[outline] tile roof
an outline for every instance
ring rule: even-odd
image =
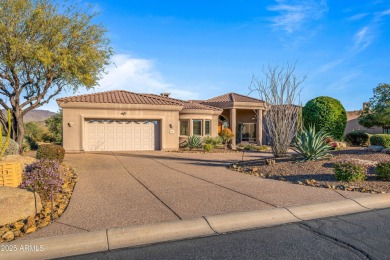
[[[183,106],[183,110],[195,109],[196,110],[203,110],[222,111],[222,109],[190,101],[185,101],[168,97],[163,96],[154,94],[147,94],[137,93],[121,90],[111,91],[88,94],[68,97],[56,99],[58,103],[65,102],[65,103],[70,102],[98,103],[107,103],[130,104],[139,104],[162,105],[176,105]]]
[[[206,102],[204,103],[223,102],[245,102],[260,103],[264,103],[264,101],[254,98],[242,95],[235,93],[230,93],[226,94],[209,99],[203,102]]]
[[[178,102],[181,102],[183,106],[183,110],[205,110],[222,111],[223,109],[207,105],[203,104],[200,103],[204,101],[198,100],[191,100],[185,101],[168,97],[152,94],[146,94],[152,96],[156,96],[160,98],[166,98],[164,99],[174,100]]]
[[[136,93],[122,90],[118,90],[114,91],[111,91],[95,93],[68,97],[56,99],[58,103],[63,102],[75,102],[98,103],[107,103],[130,104],[139,104],[162,105],[183,105],[183,101],[157,95]]]
[[[223,109],[211,106],[206,105],[204,104],[200,104],[196,102],[188,101],[183,103],[183,110],[206,110],[219,111],[223,111]]]

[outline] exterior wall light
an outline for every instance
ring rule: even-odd
[[[173,128],[173,124],[169,124],[169,127],[172,128]]]
[[[75,124],[73,122],[69,122],[68,125],[70,127],[71,127]]]
[[[127,114],[127,112],[121,112],[121,116],[122,114],[123,116]]]

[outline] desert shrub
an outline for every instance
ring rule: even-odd
[[[306,128],[313,125],[318,129],[323,130],[327,132],[333,137],[338,140],[341,140],[346,126],[347,119],[346,112],[344,108],[340,102],[334,98],[321,96],[311,100],[304,106],[302,111],[303,121]]]
[[[62,126],[63,128],[62,123],[63,113],[61,108],[58,113],[52,116],[45,120],[45,123],[48,128],[49,132],[55,137],[55,142],[62,143],[62,131],[63,133]]]
[[[29,145],[29,149],[32,150],[36,150],[38,149],[38,145],[36,139],[33,139],[35,138],[29,136],[25,136],[25,140],[28,145]]]
[[[42,141],[51,143],[56,142],[57,139],[55,135],[49,132],[45,132],[42,136]]]
[[[22,147],[22,152],[25,153],[30,151],[31,150],[30,145],[27,141],[25,137],[23,140]]]
[[[61,192],[64,181],[61,175],[60,171],[60,167],[58,161],[52,160],[40,160],[38,161],[26,166],[25,172],[23,174],[23,180],[20,188],[35,190],[41,197],[51,199],[51,189],[53,189],[53,193]]]
[[[324,130],[316,131],[315,126],[311,126],[307,128],[304,128],[297,133],[295,138],[292,144],[292,149],[298,153],[302,159],[306,161],[309,160],[316,160],[325,159],[331,157],[330,153],[329,153],[332,148],[332,146],[327,143],[328,134]]]
[[[334,164],[334,171],[336,180],[341,181],[349,181],[347,182],[361,181],[366,179],[367,167],[367,165],[361,164],[356,161],[342,161]]]
[[[191,135],[193,136],[189,136],[187,140],[187,147],[190,149],[198,148],[202,148],[203,143],[202,142],[202,137],[195,135]]]
[[[356,130],[346,134],[345,139],[345,141],[352,145],[362,146],[367,145],[369,145],[370,141],[369,143],[370,138],[368,134],[365,131],[361,130]]]
[[[370,137],[370,141],[371,145],[385,146],[383,147],[387,148],[390,148],[390,134],[375,134]]]
[[[221,144],[222,144],[222,138],[220,136],[214,137],[208,136],[204,138],[203,139],[203,143],[206,144],[210,144],[214,147],[213,148]]]
[[[228,128],[224,128],[219,134],[220,138],[221,136],[222,142],[223,143],[225,144],[230,142],[234,136],[233,132]]]
[[[32,138],[37,141],[42,141],[42,136],[47,130],[42,126],[35,122],[28,122],[24,124],[25,131],[25,135],[27,138],[27,136]]]
[[[203,149],[205,150],[203,151],[210,152],[214,149],[212,148],[214,148],[212,144],[204,144]]]
[[[55,160],[61,163],[63,160],[65,155],[65,151],[62,146],[51,144],[43,144],[45,145],[40,145],[37,151],[36,156],[37,159],[42,159]]]
[[[388,162],[384,162],[378,163],[376,168],[375,171],[378,178],[383,179],[389,181],[390,181],[390,161],[386,161]]]
[[[8,147],[6,149],[4,155],[14,155],[19,154],[19,146],[17,142],[12,139],[10,139],[8,143]],[[3,146],[6,141],[6,138],[7,137],[3,136],[2,141]]]

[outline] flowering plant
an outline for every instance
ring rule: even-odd
[[[60,170],[60,166],[58,162],[54,160],[40,160],[27,166],[23,175],[23,180],[20,188],[30,189],[38,193],[40,196],[51,199],[53,194],[61,191],[64,183]]]

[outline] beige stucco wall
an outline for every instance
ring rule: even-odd
[[[347,124],[345,129],[344,134],[345,135],[355,130],[363,130],[370,134],[381,134],[383,133],[383,129],[381,127],[377,127],[367,128],[359,124],[358,119],[360,111],[348,111],[347,114]]]
[[[72,102],[59,104],[63,111],[63,146],[66,151],[83,151],[85,146],[84,141],[84,135],[85,119],[131,119],[138,120],[136,119],[158,120],[160,128],[160,144],[159,146],[161,150],[168,150],[177,149],[179,144],[179,133],[178,129],[179,113],[183,106],[174,106],[162,105],[158,106],[154,105],[137,105],[115,104],[74,103]]]

